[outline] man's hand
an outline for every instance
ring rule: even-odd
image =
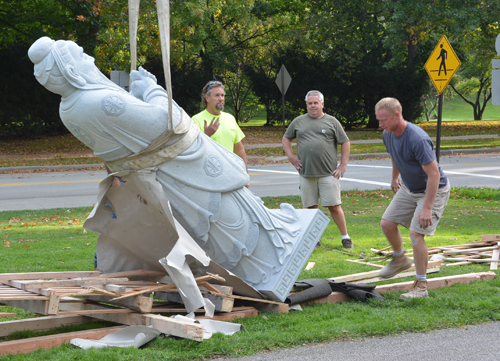
[[[294,156],[290,158],[289,159],[292,164],[298,171],[302,170],[302,165],[301,160],[297,157],[299,156]]]
[[[114,177],[112,183],[112,187],[121,186],[122,183],[119,177]]]
[[[430,209],[423,208],[420,213],[419,216],[419,223],[421,228],[425,229],[429,226],[432,225],[432,210]]]
[[[395,193],[400,189],[401,185],[401,183],[399,177],[397,178],[392,180],[391,184],[391,188],[394,193]]]
[[[346,171],[347,167],[347,165],[341,163],[337,169],[332,173],[333,177],[339,179],[343,177]]]
[[[211,137],[218,129],[220,125],[219,118],[214,117],[210,123],[211,124],[207,125],[207,121],[205,119],[204,124],[204,132],[207,136]]]
[[[147,71],[143,68],[139,66],[139,70],[131,72],[130,77],[132,81],[130,87],[132,95],[139,99],[144,100],[143,96],[146,90],[153,86],[157,84],[157,80],[155,76]]]

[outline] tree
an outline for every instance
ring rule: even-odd
[[[38,84],[33,75],[33,65],[27,56],[27,52],[32,43],[40,37],[47,36],[57,39],[73,39],[82,45],[91,55],[96,44],[96,35],[100,25],[99,20],[99,1],[49,0],[40,1],[32,0],[25,0],[13,1],[0,0],[0,32],[2,36],[0,40],[0,74],[2,81],[0,88],[0,133],[6,136],[20,136],[68,132],[60,121],[58,111],[59,97],[48,92]]]
[[[498,31],[498,27],[488,23],[484,29],[479,28],[472,31],[467,32],[462,42],[464,51],[463,54],[464,58],[460,71],[450,84],[451,88],[467,103],[472,106],[473,112],[474,120],[481,120],[488,101],[491,99],[492,95],[491,84],[492,84],[491,73],[491,60],[496,56],[496,52],[494,48],[494,42]]]
[[[275,34],[286,27],[276,14],[276,10],[267,1],[221,0],[192,0],[188,1],[174,0],[171,4],[171,67],[174,98],[189,114],[200,111],[200,101],[192,94],[198,94],[205,83],[212,78],[224,81],[238,120],[250,93],[247,72],[260,48],[267,46]],[[99,36],[101,42],[96,53],[99,67],[108,71],[112,68],[129,69],[128,22],[126,12],[116,4],[103,10],[110,26],[102,30]],[[155,3],[151,0],[142,0],[138,34],[138,64],[146,66],[155,73],[161,84],[163,71],[159,65],[161,60]]]

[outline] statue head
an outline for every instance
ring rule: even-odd
[[[106,88],[116,90],[125,91],[112,82],[102,74],[94,64],[94,59],[83,52],[82,48],[72,41],[67,41],[61,40],[55,41],[47,37],[42,37],[32,44],[28,51],[28,55],[31,61],[35,64],[34,69],[34,74],[37,80],[48,89],[64,96],[78,89],[86,90]]]

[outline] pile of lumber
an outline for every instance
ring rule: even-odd
[[[497,270],[499,261],[500,235],[481,235],[482,241],[464,244],[434,247],[430,247],[428,250],[431,260],[441,260],[443,266],[456,266],[477,263],[489,263],[491,270]],[[380,250],[370,249],[375,253],[381,255],[377,258],[372,259],[368,262],[353,260],[351,262],[363,263],[379,267],[384,267],[375,262],[384,262],[391,254],[390,250],[391,246]],[[407,255],[412,258],[412,253],[408,251]]]
[[[5,336],[14,331],[25,329],[35,330],[61,326],[53,321],[66,319],[70,322],[87,322],[90,318],[114,322],[119,324],[152,326],[165,334],[197,341],[203,341],[203,328],[200,324],[185,322],[160,315],[164,313],[175,314],[187,314],[174,283],[165,284],[143,279],[166,276],[164,273],[141,270],[104,275],[97,271],[68,272],[12,273],[0,275],[0,304],[21,308],[47,317],[35,317],[36,322],[26,320],[3,322],[0,333],[0,337]],[[231,320],[236,318],[257,315],[259,311],[288,312],[288,305],[278,302],[241,296],[233,294],[232,287],[212,284],[208,281],[216,280],[220,283],[225,281],[217,275],[209,274],[195,279],[204,297],[210,299],[215,307],[216,313],[212,318],[216,320]],[[205,318],[203,310],[198,310],[200,314],[195,318]]]

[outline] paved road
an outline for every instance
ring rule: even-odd
[[[36,173],[6,174],[0,175],[0,210],[14,210],[92,206],[95,202],[99,183],[107,174],[103,171],[80,171],[76,172],[58,172]],[[500,154],[471,154],[460,156],[447,156],[441,157],[440,162],[450,179],[453,186],[468,187],[483,187],[500,188]],[[250,180],[250,188],[258,197],[295,195],[299,194],[297,172],[289,163],[254,167],[249,167]],[[341,180],[342,190],[358,190],[388,189],[391,176],[391,161],[387,159],[350,160],[346,176]]]
[[[429,360],[446,361],[468,361],[472,360],[491,361],[500,361],[500,321],[487,324],[454,329],[442,330],[425,333],[407,334],[393,337],[373,338],[357,341],[335,342],[317,346],[308,346],[276,352],[241,358],[217,359],[227,361],[306,361],[329,360],[356,361],[364,360],[377,361],[425,361]]]

